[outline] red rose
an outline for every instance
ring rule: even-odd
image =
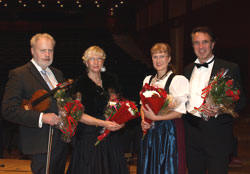
[[[233,95],[233,101],[235,101],[239,100],[239,96],[240,92],[238,89],[235,93],[237,93]]]
[[[167,97],[167,93],[164,89],[160,88],[158,88],[151,86],[147,83],[143,86],[143,87],[141,91],[140,92],[140,98],[143,106],[145,107],[146,104],[151,108],[153,112],[157,115],[160,110],[164,104]],[[148,90],[150,91],[154,91],[158,93],[159,95],[154,94],[150,97],[145,97],[143,94],[143,93]],[[145,121],[150,124],[151,124],[152,120],[148,119],[149,118],[144,117],[144,121]],[[145,135],[147,131],[144,131],[143,134]]]
[[[119,109],[118,109],[113,113],[111,113],[111,116],[106,120],[114,121],[119,124],[122,124],[128,122],[128,121],[136,118],[140,116],[139,111],[138,113],[138,108],[136,106],[133,102],[126,100],[128,101],[117,101],[118,103],[116,104],[117,106],[111,106],[111,108],[116,107],[120,105]],[[110,130],[106,129],[105,129],[104,133],[97,137],[98,141],[94,144],[97,145],[110,133]],[[129,110],[130,109],[134,109],[132,110],[137,111],[134,116]]]
[[[229,87],[233,85],[233,80],[228,80],[226,83],[227,86]]]
[[[239,94],[240,96],[240,91],[239,90],[236,91],[238,96]]]
[[[238,95],[234,95],[233,97],[233,101],[235,101],[239,100],[239,96]]]
[[[234,94],[232,90],[228,89],[226,92],[226,95],[229,96],[234,96]]]

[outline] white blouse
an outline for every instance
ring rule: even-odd
[[[189,82],[187,78],[186,78],[182,75],[175,75],[170,84],[169,88],[169,92],[177,102],[178,104],[174,111],[185,114],[186,112],[186,103],[188,99],[189,86]],[[154,86],[155,87],[162,88],[164,89],[166,82],[170,75],[171,74],[174,72],[170,71],[169,71],[167,75],[162,79],[157,81],[153,78],[150,85]],[[145,83],[149,83],[149,82],[151,75],[147,76],[146,76],[143,82],[143,86]]]

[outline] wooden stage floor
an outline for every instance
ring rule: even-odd
[[[0,174],[32,174],[32,172],[30,170],[30,161],[28,160],[9,159],[8,159],[1,159],[0,162]],[[250,161],[249,157],[247,158],[242,158],[243,160],[243,166],[241,167],[233,167],[229,169],[229,174],[249,174],[250,172]],[[129,165],[130,174],[136,174],[136,166],[134,165]]]

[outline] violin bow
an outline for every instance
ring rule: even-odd
[[[48,150],[47,154],[46,169],[46,174],[47,174],[51,173],[49,171],[50,166],[51,152],[52,145],[53,133],[53,129],[50,125],[49,127],[49,135],[48,144],[48,148],[47,152]]]

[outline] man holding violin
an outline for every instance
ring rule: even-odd
[[[23,154],[31,155],[31,169],[33,173],[38,174],[50,173],[51,174],[64,174],[67,152],[67,144],[61,141],[60,136],[60,131],[57,129],[52,130],[51,126],[58,124],[60,120],[57,114],[58,111],[56,101],[52,96],[49,96],[50,100],[50,104],[45,104],[45,101],[38,103],[35,107],[26,104],[23,106],[30,106],[32,107],[22,107],[25,100],[29,102],[38,95],[41,89],[48,91],[48,92],[55,88],[58,83],[63,81],[63,75],[61,71],[50,66],[53,61],[53,57],[55,42],[54,38],[50,35],[46,33],[35,34],[30,41],[31,51],[33,57],[30,62],[9,72],[9,79],[6,85],[2,105],[2,114],[5,119],[19,125],[20,144],[21,150]],[[52,144],[51,149],[51,153],[48,154],[50,158],[48,161],[47,156],[48,148],[50,144]],[[50,137],[52,137],[52,143],[47,143]],[[38,106],[44,104],[48,106]],[[49,173],[48,170],[48,165],[49,167]]]

